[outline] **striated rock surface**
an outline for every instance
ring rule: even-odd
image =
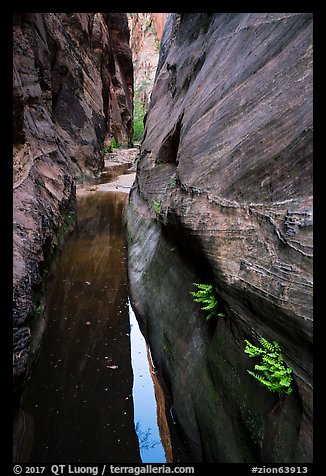
[[[23,379],[31,355],[35,352],[44,324],[41,314],[40,298],[42,279],[47,273],[47,260],[53,251],[58,240],[74,222],[75,198],[74,177],[100,171],[103,165],[103,145],[113,137],[130,142],[132,134],[132,71],[131,52],[128,45],[129,33],[126,14],[78,13],[19,13],[14,15],[13,48],[14,83],[13,90],[14,183],[13,187],[14,243],[13,283],[14,371],[16,390]]]
[[[133,129],[132,121],[133,101],[133,69],[132,54],[129,45],[129,36],[130,36],[127,17],[127,13],[106,13],[106,23],[108,27],[109,38],[111,45],[108,52],[101,50],[102,56],[105,60],[108,68],[109,76],[110,95],[109,102],[109,128],[109,137],[114,137],[121,143],[131,145]]]
[[[295,13],[211,13],[184,14],[169,15],[162,40],[159,63],[138,164],[136,181],[131,193],[128,215],[129,274],[133,306],[148,334],[154,362],[170,389],[173,415],[190,445],[195,461],[224,462],[312,462],[312,15]],[[256,344],[260,336],[280,342],[286,364],[293,369],[295,382],[293,394],[283,400],[263,387],[245,371],[255,365],[244,353],[245,338]],[[193,282],[214,283],[225,317],[206,322],[199,305],[192,301]],[[153,201],[160,202],[159,213],[154,211]]]

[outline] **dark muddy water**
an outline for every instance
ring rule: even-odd
[[[166,421],[161,417],[158,427],[157,414],[164,415],[165,403],[151,364],[148,360],[149,353],[130,305],[128,295],[126,267],[127,256],[122,216],[128,199],[127,194],[110,192],[93,194],[80,198],[78,208],[78,228],[67,240],[46,297],[47,323],[39,358],[23,395],[22,402],[25,429],[19,456],[19,462],[42,463],[74,463],[165,462],[171,453],[169,430]]]

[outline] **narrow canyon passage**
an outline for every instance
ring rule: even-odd
[[[313,73],[313,13],[14,13],[13,22],[13,391],[14,463],[42,464],[81,463],[184,463],[281,464],[310,464],[313,460]]]
[[[146,345],[132,312],[132,327],[129,321],[130,306],[128,296],[126,265],[126,250],[123,220],[123,214],[128,198],[127,193],[115,192],[99,192],[80,197],[78,207],[78,226],[66,242],[54,277],[50,283],[46,298],[47,326],[39,358],[22,398],[25,430],[18,461],[35,463],[60,462],[158,462],[166,462],[157,424],[156,403],[148,365]],[[133,392],[138,399],[135,403],[136,418],[134,419]],[[131,364],[131,347],[133,348],[134,376]],[[130,341],[130,333],[133,337],[132,347]],[[165,441],[169,441],[169,435],[165,435]],[[163,431],[169,430],[166,424]]]

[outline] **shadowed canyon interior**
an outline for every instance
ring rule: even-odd
[[[97,192],[80,198],[77,209],[78,224],[74,233],[67,239],[46,295],[45,304],[48,324],[43,339],[38,361],[22,396],[21,415],[25,431],[20,442],[19,462],[32,462],[43,463],[57,461],[68,463],[99,463],[123,461],[128,463],[173,461],[169,426],[166,415],[165,399],[150,359],[147,347],[129,302],[126,261],[127,257],[123,218],[124,210],[127,203],[127,194],[119,192]],[[174,445],[174,461],[178,460],[178,447]]]
[[[313,255],[312,166],[312,13],[18,13],[14,15],[13,55],[14,223],[13,246],[14,460],[24,462],[119,462],[312,463],[312,259]],[[286,368],[292,369],[291,395],[272,392],[249,374],[258,362],[245,354],[246,340],[257,346],[261,338],[279,343]],[[208,319],[193,295],[195,283],[209,284],[215,290],[220,314]],[[132,153],[139,103],[144,114],[144,131],[140,142]]]

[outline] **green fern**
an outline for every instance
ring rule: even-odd
[[[152,201],[153,205],[153,208],[156,214],[159,215],[161,211],[161,202],[159,201],[154,200]]]
[[[121,147],[121,145],[117,139],[115,138],[114,137],[110,145],[110,152],[114,151],[113,150]]]
[[[281,352],[280,346],[277,341],[270,342],[263,338],[258,339],[262,347],[256,347],[247,340],[245,339],[246,347],[243,351],[251,357],[261,357],[261,363],[255,365],[254,370],[261,372],[261,374],[247,370],[247,372],[260,382],[259,383],[267,388],[272,392],[290,395],[293,390],[291,385],[293,380],[292,369],[285,366]]]
[[[199,289],[198,291],[191,292],[192,296],[194,296],[194,302],[205,304],[201,309],[207,312],[206,320],[211,319],[215,314],[219,317],[225,317],[223,313],[217,313],[218,305],[217,299],[213,285],[209,284],[197,283],[191,283]]]

